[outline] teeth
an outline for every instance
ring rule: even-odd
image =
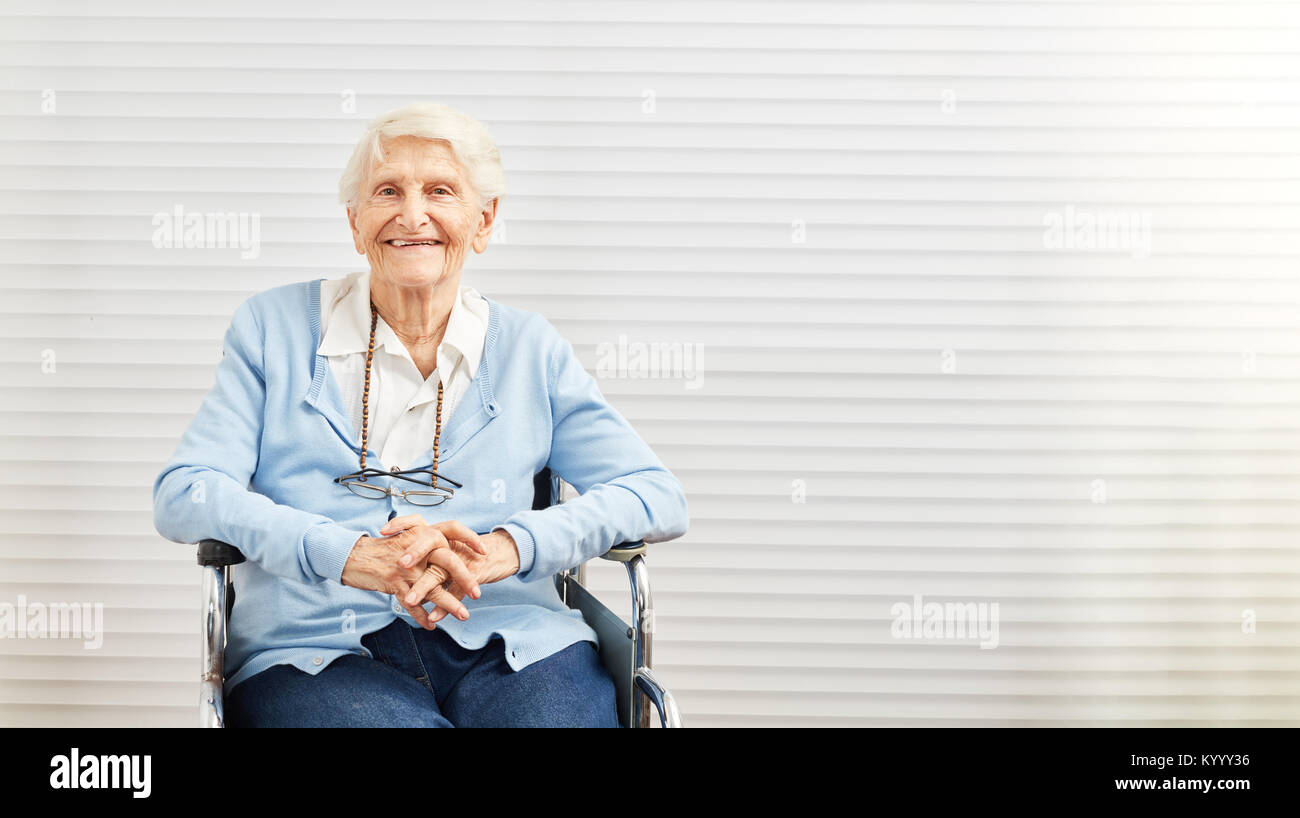
[[[396,246],[402,247],[419,245],[428,246],[433,246],[439,242],[434,241],[412,242],[408,242],[400,240],[392,240],[390,243]]]

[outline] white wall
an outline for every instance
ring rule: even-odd
[[[658,674],[675,689],[689,725],[1065,724],[1300,724],[1299,291],[1300,151],[1296,4],[1188,3],[466,3],[222,2],[220,9],[172,3],[14,0],[0,5],[0,462],[0,601],[102,601],[108,634],[97,651],[70,640],[0,640],[0,724],[193,724],[197,673],[199,576],[191,549],[164,541],[152,530],[150,485],[211,383],[223,331],[237,302],[271,286],[359,269],[334,192],[338,174],[365,119],[416,98],[448,102],[486,121],[500,142],[509,177],[504,239],[468,265],[465,280],[494,298],[547,315],[595,372],[598,344],[629,340],[703,345],[703,381],[601,376],[602,389],[687,485],[693,518],[687,538],[653,548]],[[983,651],[970,640],[894,639],[891,607],[919,595],[933,601],[999,604],[999,648]],[[259,214],[261,255],[245,261],[236,249],[155,249],[152,217],[175,208]],[[1045,224],[1068,215],[1133,217],[1134,233],[1100,237],[1104,247],[1059,246]],[[594,566],[593,583],[620,606],[623,580],[610,566]]]

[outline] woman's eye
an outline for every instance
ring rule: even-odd
[[[391,187],[387,187],[380,190],[379,193],[381,195],[388,195],[391,193],[396,193],[396,189]]]

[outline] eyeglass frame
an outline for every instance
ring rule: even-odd
[[[427,467],[403,470],[385,471],[371,467],[335,478],[333,482],[339,484],[355,495],[364,499],[379,500],[394,496],[400,496],[407,499],[408,493],[423,496],[441,496],[439,502],[426,504],[418,503],[408,500],[414,505],[436,506],[454,497],[454,489],[440,486],[438,481],[444,481],[458,488],[464,488],[462,484]],[[350,483],[366,483],[366,477],[395,477],[434,489],[429,492],[409,492],[387,486],[374,486],[378,489],[383,489],[386,493],[384,497],[359,494],[348,487]],[[422,474],[431,475],[431,481],[427,483],[410,476],[412,474]]]

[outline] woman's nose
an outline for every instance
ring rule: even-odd
[[[403,206],[398,218],[399,224],[404,230],[415,231],[430,223],[430,218],[419,200],[411,198]]]

